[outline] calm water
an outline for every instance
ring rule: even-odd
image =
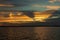
[[[0,27],[0,40],[3,40],[1,39],[6,40],[36,40],[36,39],[39,40],[60,40],[59,36],[60,38],[60,27]],[[34,38],[35,38],[35,39],[34,39]]]

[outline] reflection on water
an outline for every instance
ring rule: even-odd
[[[60,31],[60,27],[35,27],[35,32],[38,33],[38,34],[41,39],[42,40],[60,40],[60,38],[58,37],[60,37],[59,34],[60,36],[60,32],[58,31]]]
[[[59,36],[60,38],[60,27],[0,27],[0,40],[3,40],[1,39],[6,40],[60,40]]]

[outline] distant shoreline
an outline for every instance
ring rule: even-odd
[[[20,23],[8,23],[4,22],[6,23],[0,23],[1,24],[3,25],[0,25],[0,26],[7,27],[59,27],[60,25],[51,23],[39,22],[35,22],[23,23],[18,24]]]

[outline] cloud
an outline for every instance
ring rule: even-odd
[[[32,7],[42,8],[46,8],[46,10],[58,10],[60,7],[60,6],[55,6],[45,5],[47,6],[35,4],[31,6],[34,6]]]
[[[0,7],[13,7],[15,5],[7,4],[0,4]]]
[[[35,4],[31,6],[36,7],[40,7],[50,9],[59,9],[60,7],[60,6],[55,6],[45,5],[47,6]]]
[[[56,2],[56,0],[49,0],[50,3],[52,3]]]
[[[47,10],[58,10],[60,7],[60,6],[46,6]]]
[[[27,0],[0,0],[0,4],[11,4],[16,6],[14,7],[22,7],[27,6],[31,4],[31,1]]]
[[[50,3],[59,2],[60,2],[60,0],[49,0]]]

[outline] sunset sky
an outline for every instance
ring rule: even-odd
[[[55,12],[55,10],[60,10],[60,0],[0,0],[0,10],[18,10],[18,11],[40,11],[40,12],[43,12],[40,14],[40,13],[37,13],[35,14],[35,13],[34,14],[30,12],[27,12],[27,13],[23,13],[24,15],[27,16],[25,19],[27,19],[30,20],[29,18],[27,18],[27,17],[30,17],[30,18],[35,18],[36,21],[38,21],[38,20],[42,22],[44,21],[45,22],[45,19],[48,19],[48,18],[53,15],[54,16],[53,18],[56,18],[56,16],[54,16],[55,13],[53,14],[53,12]],[[58,15],[60,15],[60,13],[56,13],[57,17],[59,18],[60,16],[58,17]],[[52,11],[46,12],[46,10],[52,10]],[[21,20],[19,18],[15,18],[19,20]],[[4,13],[4,15],[8,15]],[[24,19],[24,16],[23,16],[23,19],[22,20]],[[12,19],[12,20],[15,20],[15,19]],[[60,11],[57,11],[60,12]],[[54,11],[52,12],[52,11]],[[59,14],[57,15],[57,14]],[[45,11],[45,12],[44,11]],[[0,13],[1,14],[1,13]],[[13,14],[13,13],[12,13]],[[15,13],[14,14],[15,14]],[[38,14],[39,14],[39,15]],[[32,20],[32,19],[31,20]]]
[[[0,0],[0,10],[32,10],[39,11],[52,10],[50,9],[56,10],[60,9],[60,0]],[[4,6],[3,7],[3,5],[4,5]]]

